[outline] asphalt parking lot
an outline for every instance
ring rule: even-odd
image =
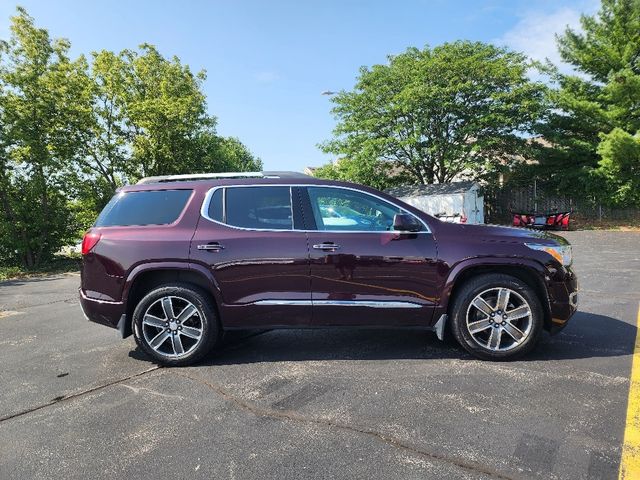
[[[546,336],[535,353],[521,361],[500,364],[473,360],[459,348],[439,342],[434,334],[411,331],[361,330],[269,331],[256,334],[235,334],[225,340],[222,353],[195,367],[176,369],[158,368],[143,357],[132,339],[119,340],[115,331],[86,322],[77,303],[77,274],[0,283],[0,478],[163,478],[173,475],[183,478],[248,479],[285,478],[512,478],[605,479],[618,477],[625,423],[640,292],[640,232],[570,232],[565,235],[574,244],[574,267],[581,283],[580,309],[564,332],[554,337]]]

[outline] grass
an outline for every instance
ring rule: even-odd
[[[51,261],[34,268],[27,268],[16,266],[0,266],[0,281],[4,281],[19,278],[25,278],[70,272],[74,272],[79,271],[81,263],[81,255],[60,255]]]

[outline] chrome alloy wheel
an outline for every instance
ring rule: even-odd
[[[497,287],[483,291],[472,300],[466,312],[466,324],[468,331],[476,343],[482,347],[492,351],[508,351],[523,343],[528,337],[531,331],[533,323],[531,307],[523,297],[515,291],[504,287]]]
[[[146,311],[142,320],[142,327],[144,339],[149,346],[160,355],[173,358],[185,356],[195,349],[203,339],[203,325],[201,313],[194,304],[184,298],[175,296],[165,296],[152,303]]]

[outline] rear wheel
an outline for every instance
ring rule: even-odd
[[[457,294],[452,307],[452,332],[457,341],[470,353],[479,358],[491,360],[506,360],[516,358],[529,352],[537,343],[543,328],[543,311],[535,291],[529,285],[518,279],[504,274],[488,274],[473,278],[463,285]]]
[[[195,287],[183,284],[170,284],[152,290],[136,306],[133,316],[133,328],[135,340],[142,350],[160,364],[170,366],[181,366],[195,363],[211,351],[218,339],[220,331],[213,304],[205,294]]]

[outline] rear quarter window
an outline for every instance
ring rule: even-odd
[[[95,223],[95,227],[120,226],[164,225],[172,223],[178,219],[192,193],[192,190],[158,190],[152,191],[122,192],[115,195],[105,207]]]

